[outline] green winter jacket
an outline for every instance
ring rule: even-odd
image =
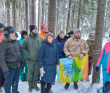
[[[41,46],[43,42],[43,39],[37,35],[38,36],[35,36],[31,34],[29,36],[24,39],[22,45],[21,46],[23,50],[23,52],[26,56],[26,60],[27,59],[34,61],[37,61],[38,59],[38,53]]]

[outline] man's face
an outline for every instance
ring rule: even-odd
[[[45,27],[41,30],[45,33],[47,32],[47,27]]]
[[[1,29],[0,27],[0,32],[4,32],[4,27],[2,27]]]
[[[92,35],[90,35],[90,39],[94,39],[96,38]]]
[[[78,32],[74,34],[75,38],[79,39],[81,37],[81,33],[79,32]]]
[[[32,34],[33,34],[37,35],[37,28],[35,28],[34,30],[33,28]]]
[[[12,33],[8,36],[11,37],[16,37],[15,32],[13,33]]]
[[[65,36],[65,34],[64,33],[60,33],[59,36],[62,40]]]

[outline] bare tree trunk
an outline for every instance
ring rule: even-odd
[[[93,73],[92,80],[92,84],[95,83],[99,83],[100,81],[100,69],[97,73],[96,68],[95,66],[100,55],[100,52],[102,48],[102,40],[103,32],[104,20],[105,10],[105,6],[106,0],[98,0],[97,16],[96,24],[96,28],[95,41],[95,51],[94,55],[95,55],[93,58],[93,63],[94,61],[93,66]]]
[[[42,24],[44,24],[44,4],[45,0],[42,0]]]
[[[79,10],[78,15],[77,28],[81,27],[80,26],[80,22],[81,12],[81,0],[79,2]]]
[[[6,1],[7,11],[7,26],[10,26],[10,0],[8,0]]]
[[[67,30],[65,28],[65,23],[66,25],[65,21],[66,23],[66,18],[65,13],[66,9],[65,4],[66,4],[66,0],[64,0],[64,4],[63,11],[63,30]]]
[[[31,0],[30,5],[30,25],[36,25],[36,0]]]
[[[39,0],[38,3],[38,31],[40,31],[41,19],[41,6],[40,8],[41,4],[41,1]]]
[[[58,34],[59,28],[59,10],[58,12],[59,6],[59,0],[57,0],[56,4],[57,2],[57,4],[56,17],[56,36]]]
[[[56,0],[49,0],[49,4],[48,13],[48,23],[49,31],[53,33],[55,37],[55,27],[56,13]]]
[[[21,11],[21,6],[19,9],[19,31],[22,31],[22,22]]]
[[[1,4],[0,7],[0,22],[2,22],[1,10]]]
[[[16,1],[13,1],[12,8],[12,14],[13,18],[12,22],[12,26],[16,29]]]
[[[72,21],[72,31],[74,26],[74,21],[75,9],[75,3],[73,7],[72,14],[73,15],[72,18],[74,18],[70,21]]]
[[[28,24],[29,26],[28,18],[28,14],[29,10],[27,9],[29,9],[28,4],[29,3],[28,0],[25,0],[25,11],[26,23],[26,30],[28,33]]]
[[[71,0],[69,0],[69,5],[68,14],[67,21],[66,34],[68,33],[69,24],[70,14],[71,2]]]

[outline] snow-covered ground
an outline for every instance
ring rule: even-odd
[[[97,84],[94,84],[92,87],[91,84],[92,80],[91,82],[92,78],[92,76],[88,77],[90,78],[90,81],[89,82],[85,80],[81,81],[78,82],[78,88],[79,86],[78,90],[75,90],[73,84],[74,83],[71,83],[69,89],[67,90],[64,89],[64,85],[66,84],[59,84],[57,78],[55,82],[55,85],[52,86],[52,89],[53,93],[97,93],[98,89],[100,89],[102,86],[102,75],[101,78],[101,83]],[[18,89],[20,93],[29,93],[28,90],[28,83],[26,82],[21,82],[21,79],[19,83],[19,88]],[[37,92],[33,89],[32,93],[36,93]],[[39,89],[40,88],[40,84],[38,84]],[[39,90],[37,93],[41,93]],[[3,93],[5,93],[4,91]]]
[[[81,81],[78,82],[78,86],[79,86],[78,90],[75,90],[73,84],[72,82],[68,90],[65,90],[64,87],[65,84],[59,84],[57,79],[56,78],[55,85],[52,86],[52,89],[53,93],[97,93],[98,89],[100,89],[103,85],[102,76],[102,72],[101,74],[101,79],[99,84],[94,84],[91,86],[92,79],[92,75],[90,76],[89,77],[90,81],[89,82],[85,80]],[[28,93],[28,83],[26,82],[21,82],[21,79],[19,83],[19,88],[18,89],[20,93]],[[110,39],[104,38],[103,37],[103,42],[102,46],[104,46],[104,44]],[[32,93],[36,93],[36,91],[33,89]],[[40,88],[40,84],[38,84],[39,89]],[[41,91],[37,92],[38,93],[41,93],[39,92]],[[3,93],[5,93],[4,91]],[[20,35],[19,36],[20,38]]]

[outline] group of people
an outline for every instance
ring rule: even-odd
[[[22,81],[28,81],[29,89],[28,87],[28,92],[32,92],[33,88],[37,91],[39,91],[40,90],[37,84],[40,79],[41,86],[41,93],[53,93],[51,89],[53,81],[55,83],[56,73],[59,68],[59,59],[69,57],[67,58],[72,59],[72,57],[79,56],[79,59],[82,59],[85,55],[89,54],[89,75],[91,74],[93,59],[94,48],[95,40],[95,31],[90,32],[89,37],[87,41],[81,38],[81,30],[79,29],[74,30],[76,31],[70,31],[67,37],[64,31],[60,31],[57,37],[55,39],[53,34],[47,30],[47,26],[44,24],[41,25],[41,30],[39,34],[35,25],[31,25],[29,26],[30,30],[29,37],[26,31],[21,31],[21,37],[19,41],[17,39],[18,36],[14,28],[15,27],[9,26],[5,27],[1,22],[0,25],[0,73],[0,90],[3,85],[4,87],[5,93],[15,93],[19,93],[18,89],[19,75],[20,75],[21,82]],[[110,81],[110,67],[109,56],[110,52],[109,45],[110,47],[110,42],[108,42],[104,47],[102,51],[99,59],[96,65],[97,67],[96,66],[97,70],[101,65],[102,62],[103,66],[103,74],[104,78],[103,86],[105,86],[105,82]],[[78,81],[77,81],[75,82],[74,83],[74,88],[78,90]],[[64,87],[67,90],[70,84],[70,83],[67,82]],[[12,89],[11,91],[11,87],[12,85]]]

